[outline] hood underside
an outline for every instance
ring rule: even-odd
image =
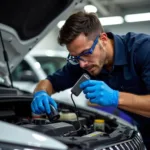
[[[4,58],[4,49],[5,49],[8,55],[8,60],[11,73],[12,72],[16,66],[20,63],[23,58],[41,39],[47,35],[50,30],[52,30],[61,19],[63,17],[67,15],[68,17],[69,12],[71,13],[75,6],[79,1],[80,0],[24,0],[2,0],[0,6],[0,31],[1,35],[0,42],[0,77],[4,78],[8,75],[8,71],[5,59]]]

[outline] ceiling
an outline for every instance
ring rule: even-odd
[[[98,10],[97,15],[98,13],[99,17],[103,17],[119,15],[123,16],[127,14],[132,14],[136,13],[149,12],[150,10],[150,0],[86,0],[86,2],[85,0],[83,4],[82,2],[82,5],[78,5],[78,8],[76,9],[79,9],[84,6],[83,5],[90,4],[94,5],[96,6]]]

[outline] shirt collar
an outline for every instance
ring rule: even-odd
[[[113,34],[114,33],[108,32],[107,34],[108,38],[113,39],[114,41],[114,61],[113,66],[119,65],[123,65],[127,64],[127,58],[126,54],[127,56],[125,48],[125,43],[123,42],[123,38],[121,36]]]

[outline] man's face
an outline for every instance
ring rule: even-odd
[[[107,62],[106,57],[107,55],[105,47],[101,43],[100,37],[98,37],[98,41],[93,50],[92,54],[82,55],[79,57],[84,60],[79,60],[80,67],[88,71],[91,75],[95,76],[99,74],[102,68]],[[71,56],[78,56],[83,53],[89,50],[92,46],[94,42],[94,40],[91,40],[83,34],[80,34],[78,37],[69,44],[68,43],[67,48]]]

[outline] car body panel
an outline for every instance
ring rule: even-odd
[[[20,127],[4,122],[0,121],[0,140],[1,142],[5,142],[14,144],[18,144],[26,146],[30,146],[42,148],[60,149],[64,150],[67,149],[67,146],[60,142],[52,138],[47,136],[34,131],[33,131]],[[16,137],[16,133],[17,134],[17,138],[13,138]]]
[[[62,0],[62,5],[67,8],[64,8],[60,11],[62,12],[57,12],[53,14],[57,18],[50,20],[50,22],[46,24],[48,25],[43,26],[37,34],[31,38],[25,38],[25,40],[21,39],[19,31],[16,30],[7,24],[16,24],[13,22],[10,23],[9,20],[5,20],[4,17],[6,15],[11,16],[12,14],[8,10],[7,14],[1,14],[0,19],[0,30],[2,38],[2,40],[0,40],[0,76],[4,78],[5,79],[8,75],[8,71],[7,67],[6,62],[4,59],[4,53],[3,55],[4,48],[7,53],[8,57],[9,67],[11,72],[13,71],[16,66],[20,63],[23,58],[39,41],[45,37],[50,30],[52,30],[59,21],[63,16],[68,14],[68,12],[72,12],[72,11],[77,3],[80,1],[78,0],[67,0],[66,3],[66,7],[64,2],[64,5]],[[19,0],[15,2],[22,6],[16,10],[16,12],[22,7],[23,7]],[[12,6],[8,6],[10,7],[14,10],[13,5]],[[26,35],[28,34],[24,32],[26,31],[21,31],[25,33]],[[4,11],[5,13],[5,9],[0,11]],[[50,8],[52,5],[49,4]],[[6,3],[2,3],[4,4],[0,6],[2,6]],[[23,23],[24,19],[23,21],[22,19],[22,25]],[[59,2],[60,1],[56,1],[54,2]],[[28,2],[30,1],[26,1],[26,3]],[[53,5],[58,4],[56,3]],[[32,13],[32,12],[33,11],[29,12]],[[52,11],[54,10],[49,10]],[[44,19],[43,22],[44,24]],[[6,21],[6,25],[5,23]]]

